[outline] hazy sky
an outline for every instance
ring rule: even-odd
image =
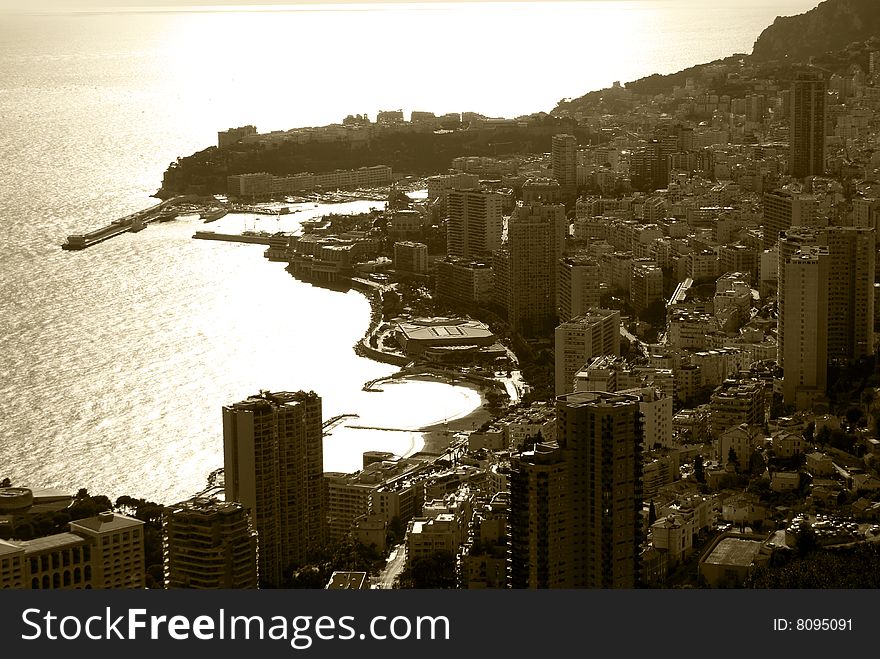
[[[161,7],[184,7],[220,5],[242,6],[271,6],[305,4],[311,5],[330,4],[378,4],[384,2],[471,2],[475,0],[128,0],[127,0],[0,0],[0,10],[29,11],[62,10],[76,10],[88,8],[100,9],[104,8]],[[740,3],[738,4],[768,4],[768,0],[717,0],[721,4]],[[696,5],[704,0],[694,0]],[[493,0],[476,0],[480,2],[485,2]],[[608,1],[624,1],[622,0],[604,0]],[[512,1],[510,0],[494,0],[498,1]]]
[[[33,11],[56,10],[77,10],[85,8],[131,8],[215,6],[223,5],[236,6],[278,6],[304,4],[311,5],[334,4],[376,4],[386,2],[408,2],[412,1],[429,2],[433,0],[0,0],[0,10]],[[465,1],[469,0],[439,0],[448,2]]]
[[[403,2],[466,2],[475,0],[0,0],[0,9],[13,9],[26,11],[50,9],[64,10],[87,7],[101,8],[130,7],[181,7],[226,5],[239,6],[272,6],[305,4],[310,5],[333,4],[373,4]],[[476,0],[483,2],[488,0]]]

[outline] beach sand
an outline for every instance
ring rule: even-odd
[[[424,445],[420,453],[432,455],[440,455],[447,449],[453,437],[456,432],[474,430],[493,417],[482,405],[486,400],[481,391],[481,402],[481,406],[470,413],[462,417],[424,427],[419,430],[424,433]]]

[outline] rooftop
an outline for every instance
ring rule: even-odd
[[[576,392],[563,395],[557,397],[557,401],[571,405],[587,405],[591,404],[615,407],[635,404],[639,404],[639,398],[635,396],[606,392]]]
[[[100,513],[96,516],[70,522],[72,531],[81,528],[100,533],[104,533],[112,531],[121,530],[142,526],[145,523],[137,519],[116,513]]]
[[[487,339],[494,337],[486,324],[476,321],[467,320],[433,319],[428,321],[418,320],[399,323],[398,327],[408,340],[432,341],[431,340],[454,338]]]
[[[9,546],[24,550],[25,554],[33,554],[79,546],[87,543],[87,540],[81,536],[73,533],[59,533],[27,541],[11,542]],[[3,547],[0,543],[0,553],[3,553]],[[10,548],[9,553],[13,552]]]
[[[165,510],[171,514],[190,513],[196,513],[206,515],[221,514],[241,511],[242,507],[241,503],[223,501],[207,497],[196,497],[168,506]]]
[[[23,547],[19,545],[0,539],[0,556],[8,555],[17,553],[22,551]]]
[[[755,558],[761,550],[763,543],[755,540],[750,540],[739,538],[728,537],[721,540],[712,551],[710,555],[706,558],[705,563],[717,565],[729,565],[742,566],[746,567],[752,564]]]
[[[306,392],[302,391],[294,392],[276,392],[262,391],[258,395],[249,396],[246,400],[226,406],[228,409],[243,410],[254,410],[269,407],[277,407],[319,398],[314,392]]]
[[[367,572],[333,572],[330,580],[325,589],[364,589],[368,587],[367,580]]]

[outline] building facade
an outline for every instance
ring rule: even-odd
[[[559,322],[565,322],[586,312],[588,308],[600,306],[600,286],[599,265],[591,259],[580,257],[567,257],[559,260],[557,284],[557,310]]]
[[[793,176],[799,178],[810,176],[823,176],[825,168],[825,107],[827,84],[818,74],[800,73],[792,83],[791,90],[790,142],[789,173]]]
[[[259,538],[259,571],[261,583],[272,586],[283,584],[285,571],[292,566],[305,562],[309,546],[323,544],[326,536],[326,518],[323,485],[323,443],[321,398],[313,392],[286,392],[274,393],[263,391],[256,395],[223,408],[225,487],[225,500],[239,502],[251,511]]]
[[[476,189],[452,189],[447,191],[446,199],[448,219],[447,226],[447,254],[454,257],[471,258],[489,255],[500,248],[502,239],[502,195],[493,192]]]
[[[538,444],[532,450],[513,456],[510,478],[510,545],[509,564],[510,586],[516,588],[634,588],[638,580],[640,547],[642,538],[642,428],[637,397],[601,392],[583,392],[557,397],[557,444]]]
[[[438,297],[445,302],[464,307],[472,305],[485,306],[491,301],[494,283],[494,274],[491,264],[481,261],[477,261],[448,257],[436,262],[437,274],[437,281],[436,288]]]
[[[805,247],[788,257],[784,265],[784,292],[785,304],[779,316],[780,337],[784,337],[784,343],[780,341],[781,358],[779,362],[783,369],[783,396],[785,404],[795,404],[799,409],[809,408],[815,400],[824,397],[827,385],[829,289],[829,257],[827,247]]]
[[[507,250],[502,260],[507,260],[500,269],[507,277],[500,277],[496,267],[496,289],[501,305],[505,308],[510,325],[523,336],[537,336],[550,331],[556,324],[556,280],[557,264],[563,253],[568,226],[563,205],[530,204],[517,206],[509,221]]]
[[[574,382],[576,373],[585,366],[595,357],[603,355],[619,356],[620,352],[620,312],[615,310],[591,309],[586,313],[558,326],[555,331],[555,391],[558,396],[575,390]]]
[[[407,241],[401,241],[394,244],[393,260],[395,269],[400,272],[407,272],[417,274],[424,274],[427,270],[427,246],[423,243]]]
[[[70,531],[25,541],[0,541],[0,588],[49,589],[137,589],[145,587],[145,564],[143,522],[127,516],[107,511],[92,517],[70,522]]]
[[[196,497],[167,507],[163,514],[163,556],[165,588],[218,589],[253,589],[258,587],[257,548],[257,535],[247,510],[238,502],[225,502],[203,497]]]
[[[642,494],[641,482],[643,434],[638,397],[602,392],[583,392],[557,397],[557,442],[570,469],[569,495],[572,553],[569,585],[576,588],[634,588],[638,579],[638,563],[642,536],[641,525]]]
[[[557,134],[552,137],[551,144],[551,159],[553,178],[558,182],[563,193],[566,197],[571,198],[575,195],[577,187],[577,141],[575,136],[567,134]]]

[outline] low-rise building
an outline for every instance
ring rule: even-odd
[[[830,456],[820,452],[813,452],[806,455],[806,468],[809,473],[814,476],[828,476],[835,473],[834,464]]]
[[[770,487],[772,491],[776,492],[795,491],[800,487],[800,473],[796,471],[776,471],[772,473]]]
[[[345,590],[364,590],[370,588],[369,581],[366,572],[334,571],[325,589],[330,590],[342,589]]]
[[[655,548],[668,552],[670,566],[677,564],[689,555],[693,548],[693,527],[687,520],[677,514],[659,518],[651,527],[652,537],[652,543]]]
[[[92,517],[70,522],[70,531],[25,541],[0,541],[0,588],[51,589],[71,589],[144,588],[145,577],[143,522],[127,516],[107,511]]]
[[[420,558],[427,558],[438,552],[447,552],[454,556],[457,552],[462,540],[462,530],[456,517],[450,513],[442,513],[432,518],[415,518],[409,522],[406,539],[407,559],[408,565]]]
[[[729,534],[724,534],[712,544],[701,559],[699,565],[700,576],[710,588],[736,588],[742,586],[756,567],[768,564],[771,551],[765,545],[765,538],[758,536],[744,536]]]
[[[442,318],[432,318],[430,319],[414,319],[410,321],[397,323],[396,339],[407,355],[418,356],[429,350],[460,350],[465,348],[494,346],[496,338],[485,323],[473,320]]]

